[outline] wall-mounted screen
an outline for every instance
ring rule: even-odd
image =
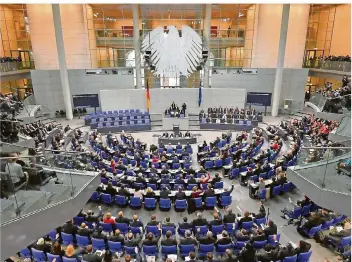
[[[93,108],[100,107],[98,94],[80,94],[78,95],[74,95],[72,96],[73,100],[73,104],[75,108]]]
[[[247,103],[248,105],[265,106],[271,106],[272,94],[272,93],[251,92],[247,92]]]

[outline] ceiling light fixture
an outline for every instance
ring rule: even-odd
[[[239,17],[243,17],[245,15],[243,13],[239,13]]]

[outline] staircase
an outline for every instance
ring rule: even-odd
[[[199,120],[199,114],[194,113],[190,113],[188,114],[189,120],[189,129],[192,130],[198,130],[200,129]]]

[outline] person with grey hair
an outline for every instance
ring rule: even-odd
[[[195,229],[196,226],[208,226],[209,224],[207,220],[203,218],[202,217],[202,213],[200,212],[197,213],[197,218],[192,221],[192,225]]]
[[[221,238],[216,240],[218,241],[215,242],[215,245],[227,245],[232,243],[232,241],[229,236],[227,232],[228,231],[223,230],[221,236]]]
[[[191,245],[198,246],[198,241],[196,239],[192,238],[192,232],[190,230],[186,230],[185,233],[185,237],[180,239],[179,244],[180,245]]]
[[[223,262],[237,262],[238,260],[239,259],[235,256],[237,255],[234,255],[230,249],[226,249],[225,252],[225,260],[224,258]],[[256,261],[254,260],[243,260],[247,262],[248,261]]]
[[[236,213],[235,215],[232,211],[232,208],[230,207],[226,209],[227,214],[225,214],[223,218],[223,222],[224,224],[229,223],[235,223],[236,221]]]
[[[143,177],[142,173],[138,173],[138,175],[135,182],[138,183],[140,183],[144,185],[146,184],[146,181]]]
[[[211,231],[208,231],[205,237],[200,237],[199,234],[199,228],[197,231],[197,239],[199,243],[200,244],[204,245],[215,244],[215,238],[214,240],[213,235]]]

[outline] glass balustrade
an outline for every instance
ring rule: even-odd
[[[337,192],[349,194],[351,193],[350,175],[351,169],[351,147],[310,147],[306,148],[302,148],[299,152],[296,165],[290,168],[301,176],[305,178],[320,188]]]
[[[1,223],[6,223],[12,219],[17,218],[69,199],[73,197],[95,177],[96,173],[90,164],[86,153],[45,150],[41,153],[35,156],[5,157],[0,158],[2,168],[1,171],[1,182],[0,217]]]
[[[317,60],[305,60],[303,63],[303,67],[306,68],[313,68],[327,70],[333,70],[337,71],[350,72],[351,70],[351,62],[343,61],[322,61],[315,59]]]
[[[34,69],[34,62],[32,61],[24,61],[20,62],[4,62],[0,63],[0,72],[6,72],[22,70],[27,69]]]
[[[326,96],[325,98],[321,93],[314,93],[310,98],[309,102],[313,103],[315,105],[322,111],[324,107],[327,100]]]

